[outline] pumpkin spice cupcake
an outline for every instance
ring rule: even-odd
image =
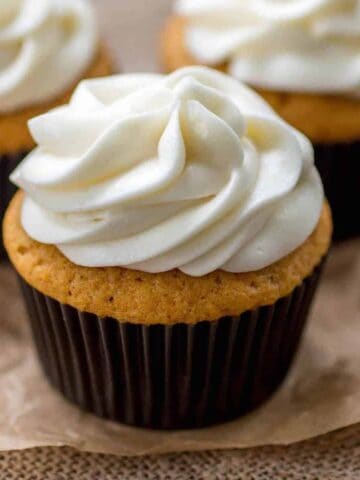
[[[281,120],[261,98],[238,82],[218,72],[200,67],[180,70],[171,75],[123,75],[81,82],[69,104],[32,120],[29,127],[38,146],[12,174],[12,180],[20,189],[11,203],[3,223],[6,249],[21,281],[40,361],[50,382],[71,401],[100,416],[138,426],[161,428],[182,428],[199,427],[234,418],[262,404],[281,383],[295,354],[330,243],[332,225],[320,178],[314,165],[312,147],[305,137]]]
[[[68,101],[75,86],[81,78],[102,76],[111,73],[111,62],[105,49],[99,42],[95,16],[92,7],[83,0],[44,0],[40,2],[31,0],[3,2],[0,7],[0,220],[14,190],[8,181],[8,176],[18,163],[35,145],[27,126],[27,120]],[[0,237],[0,250],[2,250],[2,242]]]
[[[168,21],[162,37],[162,61],[167,71],[194,64],[208,65],[224,71],[254,87],[286,121],[309,137],[315,148],[315,161],[324,182],[325,191],[333,210],[336,237],[341,238],[360,233],[360,217],[353,214],[353,206],[359,203],[360,165],[358,160],[360,149],[360,0],[349,1],[339,0],[298,0],[294,2],[256,1],[178,0],[175,5],[175,15]]]

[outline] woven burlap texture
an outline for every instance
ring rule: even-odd
[[[92,454],[84,454],[68,448],[55,449],[47,448],[5,453],[0,454],[0,480],[156,480],[210,480],[214,479],[243,480],[277,480],[281,479],[296,480],[356,480],[360,478],[360,426],[354,426],[313,440],[286,447],[267,447],[237,451],[233,450],[171,455],[137,458],[120,458],[108,455]]]

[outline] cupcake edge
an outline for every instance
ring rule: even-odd
[[[72,306],[78,310],[133,323],[153,324],[151,323],[172,324],[180,322],[193,323],[204,320],[212,320],[231,315],[238,315],[245,311],[273,303],[280,298],[287,295],[309,275],[320,262],[328,250],[331,241],[332,225],[330,209],[325,202],[318,226],[304,243],[293,252],[279,261],[259,271],[235,274],[222,271],[216,271],[203,277],[191,277],[177,270],[155,274],[146,273],[119,267],[95,268],[81,267],[73,264],[63,256],[55,246],[41,244],[31,239],[22,228],[20,218],[23,193],[19,191],[12,201],[5,216],[3,233],[6,248],[14,267],[25,281],[42,293],[62,303]]]
[[[20,279],[40,363],[49,382],[69,400],[85,410],[105,418],[140,427],[162,429],[199,428],[229,420],[247,413],[266,401],[284,380],[298,347],[323,266],[324,259],[307,278],[287,296],[278,300],[273,304],[245,312],[238,316],[220,318],[219,320],[199,322],[192,325],[181,323],[174,325],[137,325],[82,312],[42,294]]]

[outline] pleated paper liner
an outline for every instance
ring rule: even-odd
[[[0,226],[2,225],[2,221],[8,204],[15,192],[16,188],[9,180],[9,176],[11,173],[25,156],[26,156],[28,152],[23,151],[12,154],[0,155]],[[0,228],[0,260],[4,259],[6,256],[5,250],[3,245],[2,232],[2,228]]]
[[[360,142],[356,142],[349,144],[335,144],[323,145],[319,144],[315,145],[315,157],[316,165],[322,178],[326,195],[331,207],[334,221],[334,238],[339,240],[360,234],[360,216],[358,210],[360,199]]]
[[[275,303],[234,317],[224,317],[216,321],[204,321],[191,325],[180,323],[169,326],[158,324],[149,326],[133,324],[78,311],[74,308],[60,303],[42,294],[20,278],[40,362],[49,381],[69,400],[86,410],[100,416],[134,426],[163,429],[198,428],[235,418],[253,409],[267,400],[284,379],[296,351],[317,285],[323,263],[290,294]]]

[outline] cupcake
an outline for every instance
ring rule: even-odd
[[[281,383],[294,357],[331,239],[331,217],[318,172],[314,166],[312,146],[305,137],[280,119],[257,94],[224,74],[202,67],[185,68],[169,75],[123,75],[81,82],[68,105],[31,120],[29,126],[38,147],[15,169],[11,180],[21,189],[10,204],[4,222],[4,240],[10,258],[19,275],[40,360],[48,380],[72,402],[100,416],[137,426],[157,428],[185,428],[200,427],[236,417],[263,403]]]
[[[360,216],[353,214],[354,205],[359,204],[360,180],[360,168],[358,158],[360,154],[360,0],[299,0],[288,2],[257,0],[250,1],[180,0],[175,4],[175,15],[169,20],[162,38],[162,57],[165,68],[169,71],[191,64],[203,64],[225,71],[255,88],[286,121],[305,134],[315,146],[315,161],[323,180],[326,194],[330,202],[334,216],[335,236],[341,238],[360,233]]]
[[[28,120],[56,106],[67,102],[76,83],[82,78],[106,75],[111,72],[111,64],[107,53],[99,42],[95,16],[91,6],[83,0],[15,0],[3,2],[0,7],[0,219],[2,219],[7,203],[14,191],[7,180],[9,175],[16,165],[35,145],[27,127]],[[2,250],[2,241],[0,237],[0,250]]]

